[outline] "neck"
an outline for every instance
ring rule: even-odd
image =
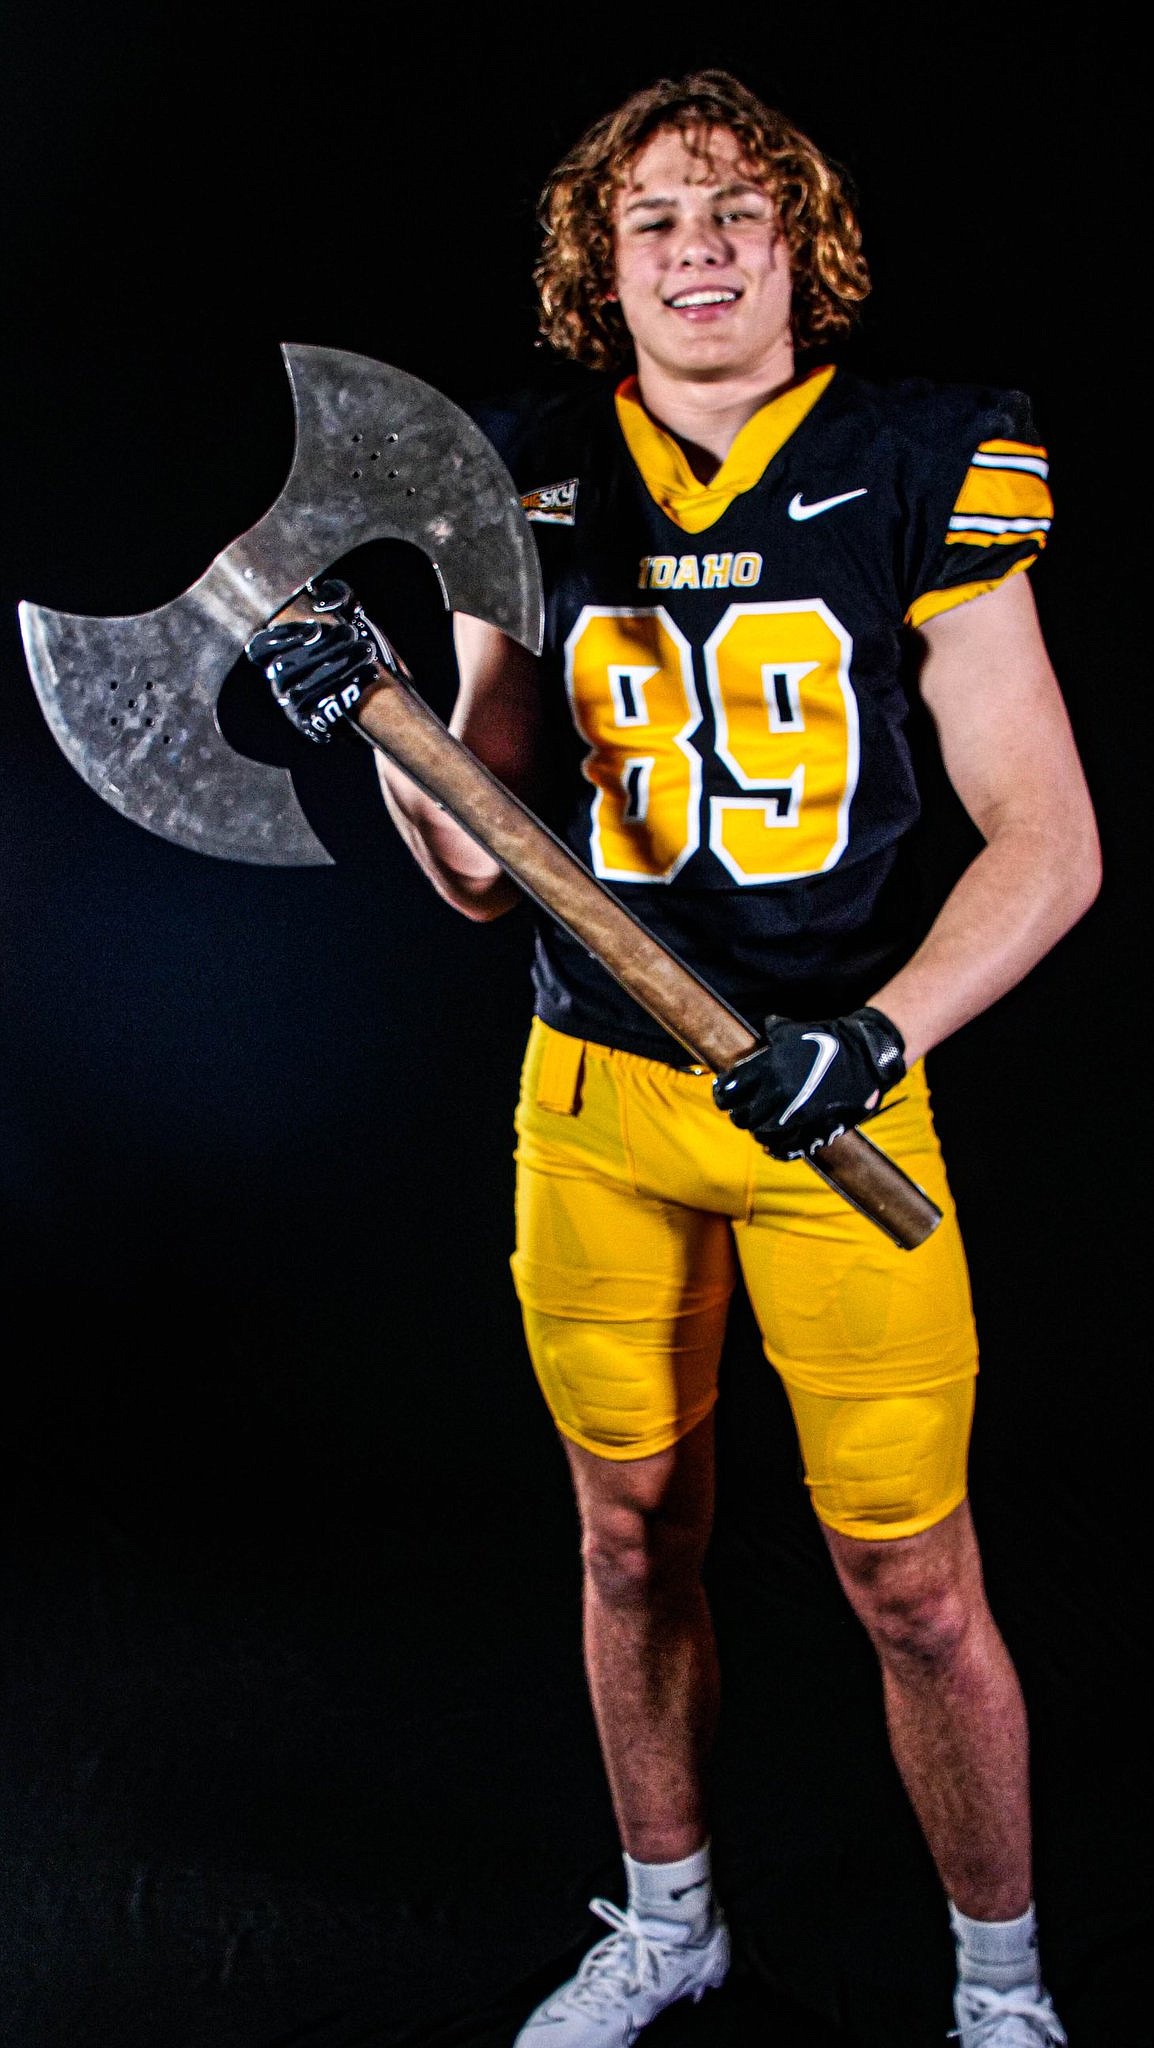
[[[754,374],[715,379],[686,378],[647,358],[638,361],[637,376],[640,397],[650,415],[679,441],[698,481],[709,482],[721,466],[740,431],[758,410],[794,380],[793,347],[788,338]]]

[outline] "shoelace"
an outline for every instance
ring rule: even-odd
[[[975,2048],[985,2041],[993,2039],[997,2028],[1007,2019],[1019,2019],[1038,2028],[1037,2048],[1067,2048],[1067,2035],[1058,2020],[1047,1993],[1037,1995],[1025,1990],[1002,1992],[983,1986],[965,1985],[962,1996],[974,2007],[973,2018],[966,2024]],[[952,2029],[947,2040],[962,2040],[963,2029]],[[1026,2036],[1020,2036],[1024,2048]]]
[[[661,1951],[671,1945],[650,1933],[633,1909],[622,1910],[608,1900],[597,1898],[590,1901],[590,1909],[614,1931],[591,1948],[564,1997],[570,2007],[583,2010],[598,2020],[610,2015],[616,1995],[632,1995],[646,1987],[656,1988],[660,1979]]]

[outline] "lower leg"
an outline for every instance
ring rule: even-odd
[[[1019,1683],[986,1602],[978,1552],[966,1505],[932,1529],[892,1544],[862,1543],[827,1531],[839,1578],[879,1652],[893,1753],[951,1902],[958,1966],[954,2005],[961,2048],[1013,2041],[1062,2048],[1067,2038],[1039,1976],[1036,1928],[1032,1900],[1027,1724]]]
[[[717,1720],[718,1679],[715,1640],[700,1574],[712,1513],[712,1429],[708,1422],[659,1457],[610,1466],[569,1445],[584,1527],[584,1641],[591,1696],[622,1843],[629,1857],[642,1864],[681,1861],[702,1848],[708,1833],[701,1774]]]
[[[574,1978],[532,2014],[516,2039],[521,2048],[624,2048],[667,2007],[687,1997],[697,2000],[724,1981],[730,1962],[729,1933],[713,1899],[700,1770],[715,1720],[717,1684],[714,1638],[699,1575],[712,1513],[712,1429],[706,1422],[666,1453],[642,1460],[608,1461],[567,1443],[582,1520],[585,1581],[585,1646],[592,1700],[627,1866],[628,1906],[624,1912],[606,1900],[593,1900],[592,1909],[613,1930],[590,1950]]]
[[[1019,1682],[986,1602],[977,1547],[968,1510],[964,1505],[942,1523],[914,1538],[867,1544],[826,1532],[843,1587],[875,1643],[881,1661],[887,1720],[895,1759],[949,1897],[964,1915],[979,1921],[1008,1921],[1024,1914],[1032,1896],[1027,1724]]]
[[[1032,1896],[1027,1730],[1020,1688],[1001,1638],[991,1624],[966,1645],[948,1675],[935,1682],[927,1674],[888,1665],[882,1668],[887,1719],[894,1756],[948,1894],[961,1911],[975,1919],[1009,1919],[1024,1913]]]
[[[716,1722],[718,1680],[713,1630],[701,1585],[630,1604],[610,1595],[590,1577],[585,1588],[585,1657],[593,1705],[623,1847],[638,1862],[667,1862],[682,1859],[703,1845],[707,1832],[701,1774]]]

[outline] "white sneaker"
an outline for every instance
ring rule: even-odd
[[[575,1977],[535,2010],[517,2036],[513,2048],[629,2048],[645,2026],[670,2005],[689,1996],[697,2003],[707,1989],[719,1988],[728,1972],[731,1948],[726,1924],[718,1909],[704,1939],[696,1944],[686,1939],[689,1931],[667,1921],[642,1920],[633,1910],[624,1911],[604,1899],[593,1899],[590,1909],[614,1930],[589,1951]]]
[[[960,2042],[960,2048],[1067,2048],[1067,2037],[1046,1991],[1021,1989],[1003,1993],[977,1984],[958,1983],[953,2006],[958,2025],[948,2038]]]

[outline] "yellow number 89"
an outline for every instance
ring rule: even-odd
[[[743,794],[709,799],[708,845],[740,885],[786,881],[834,867],[845,848],[859,758],[857,703],[849,680],[852,640],[827,606],[817,599],[790,603],[740,603],[730,606],[703,649],[705,680],[714,715],[716,753]],[[702,841],[701,757],[689,742],[703,720],[690,643],[661,607],[641,610],[585,607],[566,642],[566,680],[575,726],[589,746],[582,770],[595,789],[591,823],[591,858],[595,873],[609,880],[672,880]]]

